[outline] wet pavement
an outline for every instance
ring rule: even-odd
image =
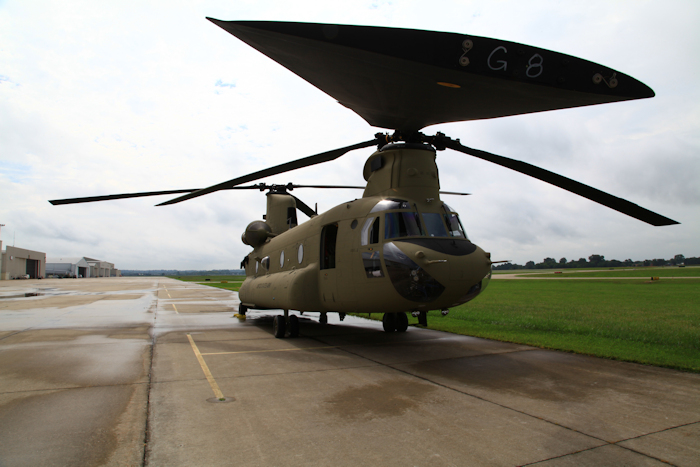
[[[233,317],[238,304],[235,292],[159,277],[26,281],[0,281],[0,465],[365,465],[700,465],[700,375],[595,358],[415,328],[400,334],[384,334],[379,323],[348,316],[342,324],[331,314],[328,325],[319,325],[317,313],[301,316],[301,338],[275,339],[271,333],[271,313],[251,313],[244,323]]]

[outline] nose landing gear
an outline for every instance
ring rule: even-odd
[[[385,313],[382,320],[384,332],[405,332],[408,327],[408,319],[406,313],[402,312],[396,313]]]

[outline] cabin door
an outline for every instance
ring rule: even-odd
[[[320,270],[319,287],[320,297],[323,303],[331,310],[335,308],[335,304],[338,298],[337,287],[336,251],[338,224],[331,224],[323,227],[320,242]]]

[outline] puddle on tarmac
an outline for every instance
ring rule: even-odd
[[[22,298],[28,297],[41,296],[45,295],[44,293],[34,292],[30,293],[29,293],[14,295],[10,295],[0,296],[0,299]]]

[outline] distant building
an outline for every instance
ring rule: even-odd
[[[120,273],[118,269],[115,268],[113,263],[111,263],[92,258],[86,258],[85,259],[89,266],[89,277],[119,277]]]
[[[34,279],[45,277],[46,260],[46,254],[42,252],[24,249],[11,246],[7,246],[4,252],[2,251],[0,266],[0,280],[7,280],[19,278],[29,278]],[[0,250],[2,250],[2,243],[0,240]]]
[[[87,258],[77,258],[47,258],[46,263],[46,277],[57,277],[80,278],[90,277],[90,266],[86,259]]]

